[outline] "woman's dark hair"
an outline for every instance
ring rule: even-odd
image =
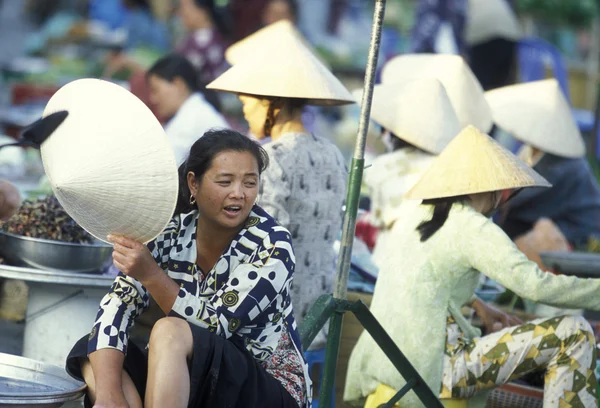
[[[250,153],[257,161],[260,175],[268,167],[269,161],[269,157],[266,151],[258,144],[247,137],[233,130],[227,129],[214,129],[208,131],[192,145],[188,158],[178,169],[179,175],[179,194],[175,214],[187,213],[193,211],[196,207],[190,203],[190,199],[191,193],[188,186],[187,179],[187,173],[193,172],[197,180],[201,180],[207,170],[211,167],[213,159],[220,153],[227,151],[244,152]]]
[[[397,151],[406,148],[415,148],[421,150],[423,150],[410,143],[400,138],[392,132],[382,127],[381,129],[381,133],[382,137],[383,135],[386,131],[388,131],[391,137],[390,136],[390,140],[392,147],[392,151]]]
[[[126,7],[134,9],[136,8],[140,8],[146,10],[151,10],[151,7],[147,0],[124,0],[123,3]]]
[[[196,7],[205,9],[209,13],[218,32],[225,38],[229,38],[231,30],[229,22],[226,14],[224,14],[223,10],[216,6],[214,0],[193,0]]]
[[[286,108],[292,111],[303,108],[306,104],[306,99],[300,98],[283,98],[276,97],[272,98],[267,98],[269,101],[269,105],[263,127],[263,131],[264,135],[268,137],[271,136],[272,129],[275,124],[276,120],[275,113],[275,109],[279,109]]]
[[[153,64],[146,74],[147,80],[152,74],[170,82],[174,81],[176,77],[181,79],[192,93],[197,92],[203,93],[206,99],[216,110],[220,111],[220,102],[215,91],[206,89],[205,84],[202,83],[196,70],[190,61],[183,56],[175,54],[171,54],[161,58]]]
[[[450,210],[455,203],[464,203],[470,199],[466,196],[457,196],[453,197],[443,198],[427,200],[423,200],[422,205],[433,205],[434,207],[433,215],[431,220],[422,222],[418,225],[417,230],[421,235],[420,242],[425,242],[439,230],[445,223],[449,215]]]

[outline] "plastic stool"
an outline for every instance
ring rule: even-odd
[[[364,408],[377,408],[381,405],[387,403],[398,391],[388,386],[380,383],[374,393],[370,394],[367,398]],[[449,400],[441,400],[442,404],[445,408],[468,408],[468,400],[462,399],[451,399]],[[402,405],[395,404],[394,407],[402,407]],[[400,403],[403,401],[401,399]]]
[[[305,351],[304,354],[308,365],[309,373],[312,373],[314,365],[320,365],[319,370],[319,386],[322,382],[325,360],[326,353],[326,349],[318,349],[320,350],[309,351]],[[335,408],[335,400],[336,396],[335,389],[335,383],[332,396],[331,408]],[[313,408],[319,408],[319,402],[318,398],[314,398],[312,404]],[[320,388],[319,390],[319,396],[320,394]]]

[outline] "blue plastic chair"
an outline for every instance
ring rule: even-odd
[[[521,40],[518,45],[519,77],[521,82],[528,82],[545,79],[545,68],[547,63],[552,67],[553,73],[565,95],[566,99],[571,103],[567,69],[559,50],[555,46],[544,40],[539,38],[530,37]],[[580,130],[583,132],[590,132],[593,130],[595,118],[593,113],[589,111],[573,108],[572,112]]]
[[[313,368],[315,365],[319,365],[319,385],[322,385],[323,373],[325,361],[326,349],[319,349],[321,350],[307,351],[304,352],[305,358],[307,362],[309,370],[309,374],[313,372]],[[319,408],[319,402],[318,398],[314,398],[312,404],[313,408]],[[334,387],[331,408],[334,408],[335,404],[335,389]]]

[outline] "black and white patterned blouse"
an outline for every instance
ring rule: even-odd
[[[300,407],[310,407],[312,388],[307,365],[305,361],[290,298],[290,288],[295,267],[295,258],[291,243],[291,234],[261,208],[255,205],[244,227],[205,277],[195,264],[197,256],[196,243],[197,211],[176,216],[160,236],[147,245],[159,266],[181,287],[170,315],[182,317],[192,324],[205,328],[225,338],[241,336],[250,352],[290,393],[298,402]],[[105,348],[114,348],[126,353],[129,331],[133,325],[135,318],[149,306],[149,293],[138,281],[121,273],[116,279],[107,295],[103,298],[88,344],[88,353]],[[275,360],[280,361],[282,356],[294,364],[286,364],[284,371],[273,366]]]

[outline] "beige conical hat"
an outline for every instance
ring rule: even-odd
[[[414,79],[431,78],[438,79],[444,85],[462,127],[473,125],[488,132],[493,124],[490,110],[485,98],[483,89],[462,57],[454,55],[428,54],[407,54],[398,56],[390,60],[384,67],[382,73],[382,83],[394,83]]]
[[[403,83],[376,85],[374,91],[371,112],[371,119],[401,139],[432,154],[439,154],[461,129],[454,110],[443,86],[437,79],[420,79]],[[362,90],[358,90],[353,93],[360,104],[362,96]]]
[[[59,89],[49,101],[44,112],[44,116],[60,110],[68,111],[68,117],[41,146],[41,154],[45,170],[55,195],[68,214],[87,231],[98,239],[106,241],[109,234],[124,235],[143,243],[152,240],[164,230],[173,215],[178,193],[178,173],[174,155],[162,126],[143,102],[121,86],[97,79],[82,79],[71,82]]]
[[[585,144],[577,125],[572,115],[571,110],[558,82],[554,79],[537,81],[509,86],[486,92],[486,97],[491,107],[494,120],[497,125],[524,143],[529,144],[544,152],[564,157],[574,158],[586,156]]]
[[[312,46],[292,23],[288,20],[280,20],[261,29],[228,47],[225,53],[225,58],[229,64],[234,65],[247,58],[253,58],[256,51],[269,47],[270,51],[278,50],[291,40],[299,40],[307,48],[326,66],[323,60],[317,55]]]
[[[522,36],[522,31],[518,19],[511,9],[509,4],[504,0],[469,0],[469,9],[466,27],[466,42],[470,45],[476,45],[494,38],[501,38],[511,40],[519,40]]]
[[[435,160],[412,189],[406,194],[406,198],[413,199],[430,199],[450,197],[486,192],[497,191],[527,187],[547,187],[551,186],[546,180],[514,155],[500,145],[496,141],[473,126],[469,126],[453,139],[446,148]]]
[[[207,86],[207,88],[240,94],[246,94],[265,97],[277,97],[306,99],[308,104],[319,105],[340,105],[354,103],[354,99],[350,93],[342,84],[320,61],[304,44],[300,38],[294,35],[287,35],[282,37],[283,41],[276,41],[269,37],[274,44],[265,44],[254,52],[252,58],[243,58],[237,63]]]

